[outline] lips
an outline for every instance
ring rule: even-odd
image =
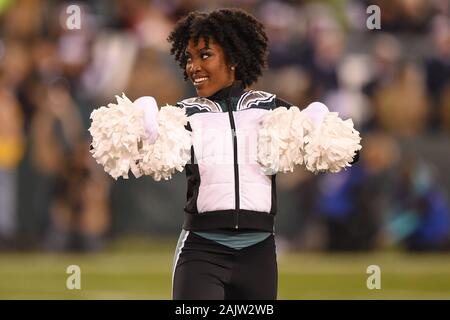
[[[193,82],[194,86],[198,87],[199,86],[200,86],[206,82],[206,81],[210,78],[205,76],[199,77],[199,76],[195,78],[194,77]]]

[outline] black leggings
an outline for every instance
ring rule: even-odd
[[[249,247],[238,250],[227,247],[216,242],[199,236],[191,232],[187,231],[182,234],[175,254],[174,263],[173,286],[173,300],[185,299],[202,300],[212,299],[216,300],[233,299],[251,299],[274,300],[277,296],[277,283],[278,277],[274,236],[272,235],[263,241]]]

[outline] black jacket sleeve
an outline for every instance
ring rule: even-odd
[[[293,104],[277,97],[276,99],[275,97],[275,102],[277,107],[281,107],[280,106],[288,108],[288,109],[293,106]]]

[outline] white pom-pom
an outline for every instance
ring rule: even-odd
[[[111,103],[96,110],[91,113],[92,124],[89,130],[93,138],[91,152],[96,161],[103,166],[105,171],[115,179],[121,176],[127,179],[129,170],[137,177],[142,175],[136,163],[140,158],[140,153],[138,147],[138,142],[146,138],[146,132],[144,126],[144,116],[143,111],[138,108],[123,94],[122,97],[116,96],[117,104]]]
[[[188,121],[184,109],[167,105],[159,110],[158,121],[158,136],[155,143],[151,144],[148,140],[144,140],[141,152],[141,160],[138,165],[145,175],[151,175],[157,181],[170,179],[175,171],[182,171],[184,167],[190,158],[190,152],[192,143],[191,138],[191,133],[184,128]]]
[[[158,112],[156,101],[151,97],[141,97],[133,103],[123,93],[122,97],[116,96],[117,104],[110,103],[107,107],[102,107],[93,111],[91,115],[92,123],[89,130],[93,138],[91,153],[98,163],[102,165],[105,171],[115,179],[121,176],[127,179],[130,169],[137,179],[143,174],[150,175],[157,181],[163,179],[168,180],[176,170],[181,171],[190,158],[191,138],[190,132],[185,129],[187,122],[187,117],[184,109],[171,106],[164,107]]]
[[[322,124],[318,126],[314,130],[310,132],[305,140],[307,142],[304,149],[305,153],[304,157],[306,168],[310,171],[315,173],[323,171],[327,171],[335,173],[341,171],[344,167],[349,167],[356,152],[361,149],[359,132],[355,129],[351,119],[343,121],[336,112],[329,112],[324,118]]]
[[[269,175],[279,172],[292,172],[295,165],[302,164],[304,160],[304,153],[303,149],[305,136],[308,131],[312,130],[312,123],[308,117],[300,112],[297,107],[292,107],[288,109],[283,106],[271,111],[264,117],[258,138],[258,161],[261,166],[264,174]]]

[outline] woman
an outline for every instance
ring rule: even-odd
[[[173,299],[277,299],[277,268],[274,237],[274,223],[276,211],[276,192],[275,173],[292,171],[295,165],[304,163],[307,169],[314,172],[325,171],[337,172],[351,163],[356,152],[361,148],[359,136],[350,119],[344,122],[322,104],[314,103],[302,111],[270,93],[244,89],[256,81],[265,66],[267,50],[267,38],[262,24],[250,15],[240,9],[221,9],[208,13],[193,12],[179,21],[167,39],[172,45],[171,52],[184,71],[184,78],[192,81],[198,96],[178,102],[176,107],[167,106],[158,111],[153,97],[141,97],[133,103],[125,97],[118,97],[118,103],[95,111],[92,116],[93,155],[114,178],[127,175],[129,168],[137,177],[142,174],[151,175],[156,180],[169,178],[176,170],[181,171],[185,166],[188,186],[183,228],[175,254],[173,277]],[[114,139],[114,131],[127,133]]]

